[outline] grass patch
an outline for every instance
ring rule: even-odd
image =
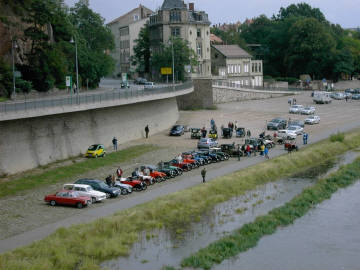
[[[54,233],[42,240],[25,247],[0,255],[0,269],[16,270],[31,269],[80,269],[99,269],[99,263],[109,259],[128,255],[133,243],[138,241],[143,232],[152,232],[157,229],[164,228],[175,234],[178,229],[186,230],[190,227],[194,219],[207,215],[217,204],[227,201],[232,198],[243,195],[249,190],[253,190],[258,186],[293,174],[314,166],[329,158],[343,153],[349,150],[360,146],[360,130],[346,134],[344,142],[331,142],[327,140],[311,145],[291,155],[284,155],[222,177],[210,182],[167,195],[129,209],[117,213],[109,217],[99,219],[93,222],[59,229]]]
[[[332,134],[330,137],[330,141],[333,142],[343,142],[345,138],[345,135],[343,133],[339,132],[335,134]]]
[[[230,258],[255,246],[262,237],[274,233],[279,227],[283,227],[292,224],[298,218],[306,214],[314,205],[318,204],[327,199],[340,188],[346,187],[352,184],[360,178],[360,158],[353,162],[353,163],[343,167],[335,173],[328,177],[317,182],[314,186],[304,189],[304,191],[283,206],[273,209],[268,214],[256,218],[254,222],[246,224],[238,230],[231,234],[211,244],[207,247],[200,250],[193,255],[186,258],[181,263],[182,267],[188,267],[210,269],[214,264],[218,264],[226,259]]]
[[[4,97],[0,97],[0,102],[3,102],[8,101],[8,98]]]
[[[2,197],[14,195],[20,192],[36,188],[36,187],[63,182],[76,176],[98,168],[122,162],[125,162],[148,152],[155,150],[157,146],[147,145],[140,145],[107,154],[105,158],[89,159],[69,165],[52,169],[40,174],[34,175],[29,175],[9,181],[4,182],[0,182],[0,198]]]

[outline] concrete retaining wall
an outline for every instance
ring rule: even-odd
[[[177,99],[178,105],[180,110],[198,109],[202,109],[211,108],[213,105],[212,78],[197,78],[193,79],[194,91],[186,95],[178,96]]]
[[[114,107],[69,113],[20,120],[4,121],[0,122],[0,147],[1,151],[0,160],[0,174],[10,174],[34,168],[40,165],[44,165],[55,161],[64,159],[84,153],[89,145],[96,143],[100,143],[110,147],[113,136],[117,136],[119,144],[143,137],[144,137],[144,126],[149,123],[150,135],[168,128],[177,121],[179,116],[177,103],[175,97],[171,98]]]
[[[297,93],[292,93],[277,91],[265,91],[250,89],[232,89],[230,88],[213,86],[213,102],[216,104],[231,102],[250,100],[257,99],[264,99],[283,96]]]

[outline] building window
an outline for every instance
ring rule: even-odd
[[[133,19],[134,17],[134,21],[138,21],[139,19],[139,15],[138,14],[134,14]]]
[[[231,73],[234,73],[234,65],[231,65]]]
[[[245,80],[245,85],[248,86],[249,85],[249,81],[247,80]]]
[[[228,65],[228,74],[232,73],[231,72],[230,65]]]
[[[197,29],[197,37],[200,38],[201,36],[201,29]]]
[[[238,72],[240,75],[241,71],[241,65],[238,65]]]
[[[244,65],[244,71],[245,73],[249,72],[249,64],[247,63],[245,64]]]
[[[176,27],[172,27],[174,28],[171,28],[171,35],[175,37],[179,37],[181,35],[180,32],[180,28]]]
[[[237,70],[237,65],[234,65],[234,73],[238,74],[236,73],[238,73]]]
[[[119,34],[120,36],[124,36],[129,35],[129,27],[124,27],[119,29]]]
[[[202,57],[202,44],[201,43],[197,43],[197,53],[199,57]]]
[[[181,22],[181,11],[179,10],[171,10],[170,13],[170,22]]]

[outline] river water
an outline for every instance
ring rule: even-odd
[[[340,190],[333,195],[331,199],[324,202],[311,211],[306,215],[296,221],[293,225],[280,229],[275,234],[262,238],[256,247],[242,254],[231,260],[227,260],[212,268],[218,270],[239,270],[277,270],[281,269],[286,270],[306,270],[310,269],[323,270],[356,270],[360,269],[360,181],[355,184],[345,189]]]
[[[213,211],[199,222],[193,224],[190,231],[187,232],[179,238],[170,233],[165,230],[160,230],[153,233],[157,236],[149,239],[144,233],[141,241],[134,245],[128,257],[122,257],[105,262],[101,266],[103,269],[120,270],[130,269],[135,270],[139,269],[156,270],[162,269],[165,266],[173,266],[178,267],[182,259],[202,248],[230,233],[241,226],[254,220],[257,216],[265,214],[272,209],[280,206],[289,201],[306,187],[315,182],[318,173],[324,174],[324,173],[335,170],[341,165],[349,163],[357,157],[359,153],[355,152],[350,152],[339,160],[333,168],[329,170],[329,166],[335,164],[328,164],[317,171],[312,171],[308,174],[300,175],[295,178],[285,179],[273,183],[269,183],[253,191],[224,203],[217,205]],[[254,254],[255,257],[246,261],[250,264],[243,265],[243,261],[242,256],[254,251],[251,250],[238,258],[226,261],[215,268],[218,269],[267,269],[267,263],[263,263],[257,258],[267,253],[263,250],[259,253]],[[288,260],[281,255],[274,257],[269,254],[266,259],[277,261]],[[298,239],[304,239],[304,235],[307,235],[307,230],[297,233]],[[283,268],[281,263],[272,269],[308,269],[306,268]],[[289,251],[286,243],[284,244],[284,255]],[[332,234],[332,230],[325,229],[325,233],[328,232]],[[255,266],[251,265],[252,260],[255,260]],[[284,238],[279,242],[286,242]],[[271,245],[265,249],[272,249]],[[303,178],[304,175],[309,178]]]

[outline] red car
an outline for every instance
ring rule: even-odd
[[[120,181],[122,184],[126,184],[131,185],[134,189],[139,191],[140,190],[145,190],[147,187],[146,183],[145,183],[137,178],[138,177],[129,177],[127,178],[121,178]]]
[[[78,208],[83,208],[83,206],[87,206],[91,204],[93,200],[89,197],[85,196],[81,196],[78,192],[70,190],[61,190],[54,194],[49,195],[45,196],[44,201],[48,203],[53,206],[58,205],[72,205],[77,207]]]

